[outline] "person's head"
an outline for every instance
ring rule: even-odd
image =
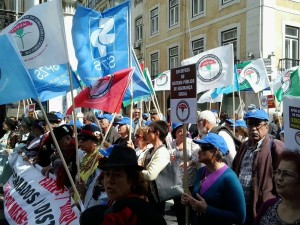
[[[51,113],[46,113],[47,118],[51,126],[51,128],[56,127],[58,127],[61,121],[61,120],[55,112],[49,112]]]
[[[136,120],[141,118],[141,109],[139,108],[135,108],[133,112],[133,118]]]
[[[109,199],[113,201],[117,201],[125,198],[132,194],[141,195],[145,195],[147,192],[147,183],[141,171],[144,167],[139,166],[137,162],[136,154],[134,150],[128,147],[114,145],[109,157],[105,164],[102,165],[101,168],[104,174],[104,187],[107,195]]]
[[[220,120],[223,121],[229,118],[228,114],[226,113],[228,112],[222,111],[220,115]]]
[[[256,109],[246,112],[244,119],[246,122],[248,130],[248,134],[249,138],[252,142],[256,143],[265,137],[268,133],[269,126],[268,123],[268,117],[267,113],[263,110],[259,110]]]
[[[84,151],[87,153],[91,153],[95,150],[97,145],[99,145],[101,138],[100,128],[92,124],[88,124],[84,126],[83,126],[78,136],[79,147]]]
[[[223,162],[224,160],[224,156],[228,154],[229,150],[224,138],[217,134],[213,133],[208,133],[203,139],[195,140],[193,142],[200,145],[199,156],[199,162],[206,164],[213,164],[216,162]]]
[[[34,121],[35,120],[31,117],[23,117],[21,121],[20,131],[22,134],[26,134],[30,132],[31,131],[31,127]]]
[[[247,137],[248,137],[248,131],[246,123],[244,120],[236,120],[235,123],[235,136],[238,138],[243,139]],[[231,126],[232,130],[233,128],[233,123]]]
[[[171,134],[173,139],[182,139],[183,141],[183,124],[181,123],[172,123],[171,125],[172,129]]]
[[[201,111],[198,115],[197,122],[197,126],[199,133],[199,134],[203,135],[207,134],[209,130],[213,127],[217,125],[216,122],[216,118],[214,114],[214,113],[209,110],[203,110],[205,111]]]
[[[45,123],[43,121],[35,120],[32,125],[31,127],[31,131],[33,136],[38,137],[43,134],[45,133]]]
[[[147,121],[149,117],[149,114],[147,113],[143,113],[142,118]]]
[[[144,149],[149,143],[147,137],[148,133],[148,129],[150,128],[147,127],[139,127],[136,132],[134,142],[135,146],[136,146],[141,149]]]
[[[4,122],[3,123],[3,127],[2,125],[3,130],[7,131],[11,131],[16,129],[17,127],[17,122],[12,118],[7,118],[9,117],[5,118]]]
[[[152,121],[149,126],[148,132],[148,136],[147,137],[149,142],[153,144],[154,143],[158,140],[159,140],[162,142],[163,142],[168,134],[168,125],[165,121],[159,120],[155,121]]]
[[[156,109],[152,109],[149,113],[150,113],[150,119],[153,121],[161,120],[160,119],[159,115]]]
[[[287,198],[291,199],[295,197],[295,195],[298,191],[300,188],[300,151],[298,150],[285,150],[280,154],[279,159],[279,164],[277,170],[274,171],[274,175],[275,185],[277,193],[283,197],[283,198]]]
[[[98,117],[100,126],[101,129],[106,132],[108,128],[110,123],[112,120],[112,115],[110,114],[104,114],[102,115],[101,115]]]
[[[130,118],[128,117],[124,117],[119,121],[117,122],[118,126],[118,134],[123,138],[127,137],[129,135],[130,129]]]
[[[90,124],[98,122],[96,121],[96,117],[92,111],[87,111],[89,112],[85,112],[83,118],[83,124]]]

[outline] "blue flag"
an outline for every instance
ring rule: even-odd
[[[68,73],[68,64],[62,64],[60,65],[54,65],[50,66],[40,67],[36,69],[29,69],[29,73],[36,89],[39,95],[41,102],[60,96],[70,91],[70,81]],[[71,73],[73,89],[79,88],[80,86],[77,78],[74,73]]]
[[[129,1],[126,2],[108,10],[102,13],[100,13],[91,9],[80,6],[78,6],[73,19],[72,36],[75,53],[78,63],[77,71],[84,83],[88,86],[93,85],[96,81],[105,76],[129,67],[129,20],[128,16],[129,14]]]
[[[215,89],[211,95],[211,98],[214,99],[217,97],[219,96],[217,95],[224,94],[228,94],[233,92],[233,86],[231,85],[228,86],[220,88],[215,88]],[[234,69],[234,92],[239,91],[239,86],[238,79],[237,68],[235,64]]]
[[[20,100],[31,98],[37,98],[37,93],[35,89],[34,85],[25,67],[22,59],[16,45],[5,35],[0,35],[0,44],[1,48],[0,55],[0,104],[14,103]]]

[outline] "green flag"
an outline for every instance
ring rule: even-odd
[[[300,96],[300,88],[299,90],[300,84],[300,75],[299,66],[295,71],[291,73],[290,77],[285,77],[285,79],[282,79],[282,86],[276,91],[275,95],[278,101],[278,102],[282,102],[283,96],[287,95],[294,96]]]
[[[250,65],[251,61],[246,61],[248,62],[242,62],[244,63],[237,64],[237,70],[238,76],[239,86],[240,90],[248,89],[252,87],[251,86],[248,81],[244,78],[241,77],[240,74],[244,67],[246,67],[249,63]]]

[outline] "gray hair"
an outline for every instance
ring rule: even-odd
[[[203,120],[205,119],[209,124],[213,125],[217,125],[216,117],[214,113],[212,111],[208,110],[203,110],[205,111],[201,111],[198,115],[198,120]]]

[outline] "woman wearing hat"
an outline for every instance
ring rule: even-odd
[[[198,161],[198,157],[199,145],[193,143],[192,139],[183,136],[183,124],[181,123],[172,123],[172,129],[171,133],[173,138],[173,142],[172,140],[171,145],[173,159],[178,165],[182,173],[183,173],[183,166],[184,162],[183,157],[183,139],[186,138],[186,147],[188,159],[187,165],[188,175],[188,182],[189,190],[192,191],[193,189],[194,182],[197,169]],[[174,201],[174,206],[178,224],[180,225],[184,225],[185,223],[185,211],[184,207],[181,203],[181,202],[180,198],[173,199]]]
[[[185,193],[182,195],[181,200],[182,204],[189,205],[196,212],[192,219],[192,224],[220,224],[224,225],[241,224],[244,222],[246,214],[245,200],[243,190],[239,181],[236,175],[223,161],[222,157],[228,153],[228,148],[223,138],[215,133],[209,133],[202,139],[198,140],[194,140],[195,143],[200,145],[201,150],[199,152],[199,162],[206,165],[198,170],[192,195]]]
[[[137,164],[136,155],[134,150],[128,147],[118,146],[114,146],[110,155],[106,163],[101,166],[104,176],[104,187],[109,199],[109,202],[107,206],[97,206],[89,208],[82,213],[80,220],[80,225],[91,225],[95,224],[110,225],[119,225],[123,224],[130,225],[166,225],[164,218],[144,199],[147,192],[147,184],[142,173],[141,172],[143,168]]]

